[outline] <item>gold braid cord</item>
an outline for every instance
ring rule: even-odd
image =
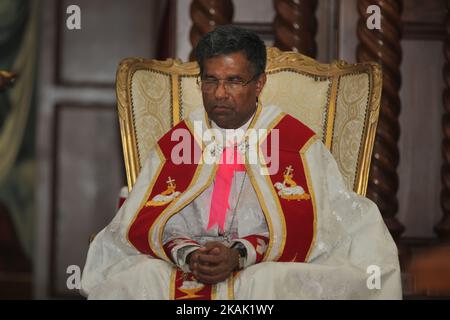
[[[192,46],[194,49],[198,42],[203,35],[212,30],[218,25],[222,25],[231,24],[234,10],[232,0],[193,0],[190,9],[190,13],[192,21],[192,26],[190,32],[190,39]],[[191,61],[195,60],[193,49],[192,49],[189,60]]]
[[[444,136],[442,145],[443,161],[443,165],[441,171],[442,186],[441,197],[441,205],[443,212],[443,219],[436,225],[435,230],[441,240],[448,242],[450,242],[450,0],[447,3],[447,14],[445,23],[446,29],[446,34],[444,46],[445,63],[443,71],[444,71],[444,80],[445,84],[443,96],[444,112],[442,125],[443,127],[443,136]]]
[[[274,6],[276,11],[276,15],[273,26],[275,35],[275,39],[274,46],[275,46],[284,51],[296,51],[311,57],[316,57],[317,46],[315,40],[317,29],[317,21],[315,15],[317,4],[317,0],[274,0]]]
[[[399,163],[399,155],[398,142],[400,133],[399,118],[401,107],[399,92],[401,81],[400,66],[402,55],[400,43],[401,37],[401,22],[402,0],[359,0],[357,5],[360,18],[357,27],[357,32],[360,43],[357,49],[357,62],[375,61],[381,64],[383,73],[383,83],[380,113],[374,147],[368,186],[367,196],[377,204],[383,216],[385,222],[394,239],[398,238],[405,229],[395,217],[398,210],[397,192],[399,184],[397,172],[397,167]],[[381,10],[381,29],[368,30],[366,23],[369,16],[366,12],[369,5],[378,5]]]

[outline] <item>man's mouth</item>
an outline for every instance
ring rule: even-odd
[[[214,111],[212,112],[228,112],[232,111],[232,108],[231,108],[227,106],[219,105],[215,105],[217,106],[214,106],[212,110]]]

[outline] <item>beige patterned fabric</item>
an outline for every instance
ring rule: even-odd
[[[299,119],[305,124],[315,131],[319,138],[323,139],[323,134],[325,122],[325,112],[328,106],[328,98],[330,94],[331,84],[330,79],[316,80],[310,75],[292,71],[281,71],[268,74],[267,84],[263,90],[261,98],[263,105],[277,105],[285,112]]]
[[[366,190],[370,160],[378,117],[381,89],[381,72],[379,66],[373,63],[351,65],[341,61],[330,64],[322,64],[300,54],[291,52],[282,52],[274,48],[268,48],[267,75],[268,79],[261,96],[262,105],[275,105],[303,122],[311,128],[332,152],[348,187],[358,193],[364,195]],[[124,60],[119,67],[117,79],[117,90],[121,131],[129,189],[133,186],[135,180],[151,148],[163,134],[197,108],[202,108],[201,93],[196,81],[199,70],[197,64],[192,62],[184,63],[178,60],[157,61],[133,58]]]
[[[181,89],[180,94],[181,113],[183,119],[187,117],[191,112],[197,108],[202,107],[202,98],[200,89],[196,81],[197,77],[181,77],[180,81],[180,85]]]
[[[335,122],[333,136],[332,153],[337,161],[339,168],[348,188],[352,190],[355,180],[356,168],[358,164],[358,157],[363,138],[364,123],[367,112],[369,97],[369,78],[367,74],[363,73],[364,74],[347,75],[340,77],[337,100]]]
[[[163,134],[171,128],[171,118],[172,114],[171,109],[171,80],[169,75],[147,70],[139,70],[134,73],[132,80],[131,94],[132,100],[132,111],[134,120],[138,151],[141,167],[151,148]]]
[[[318,134],[322,140],[323,135],[324,119],[324,110],[326,110],[328,103],[328,99],[331,83],[329,79],[321,81],[316,81],[312,76],[290,71],[284,71],[268,74],[267,83],[262,92],[261,99],[263,105],[277,105],[286,112],[301,120]],[[181,107],[183,118],[191,112],[202,105],[201,93],[196,83],[196,78],[192,77],[182,77],[181,81],[181,90],[180,95]]]

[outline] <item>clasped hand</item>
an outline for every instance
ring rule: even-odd
[[[229,277],[231,273],[235,270],[239,263],[239,255],[237,250],[230,248],[219,242],[208,242],[205,246],[200,248],[188,255],[187,261],[193,274],[199,282],[207,284],[215,284],[225,280]]]

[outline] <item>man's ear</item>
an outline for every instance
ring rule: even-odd
[[[256,92],[257,96],[259,96],[266,82],[267,78],[265,73],[262,73],[258,78],[256,82]]]

